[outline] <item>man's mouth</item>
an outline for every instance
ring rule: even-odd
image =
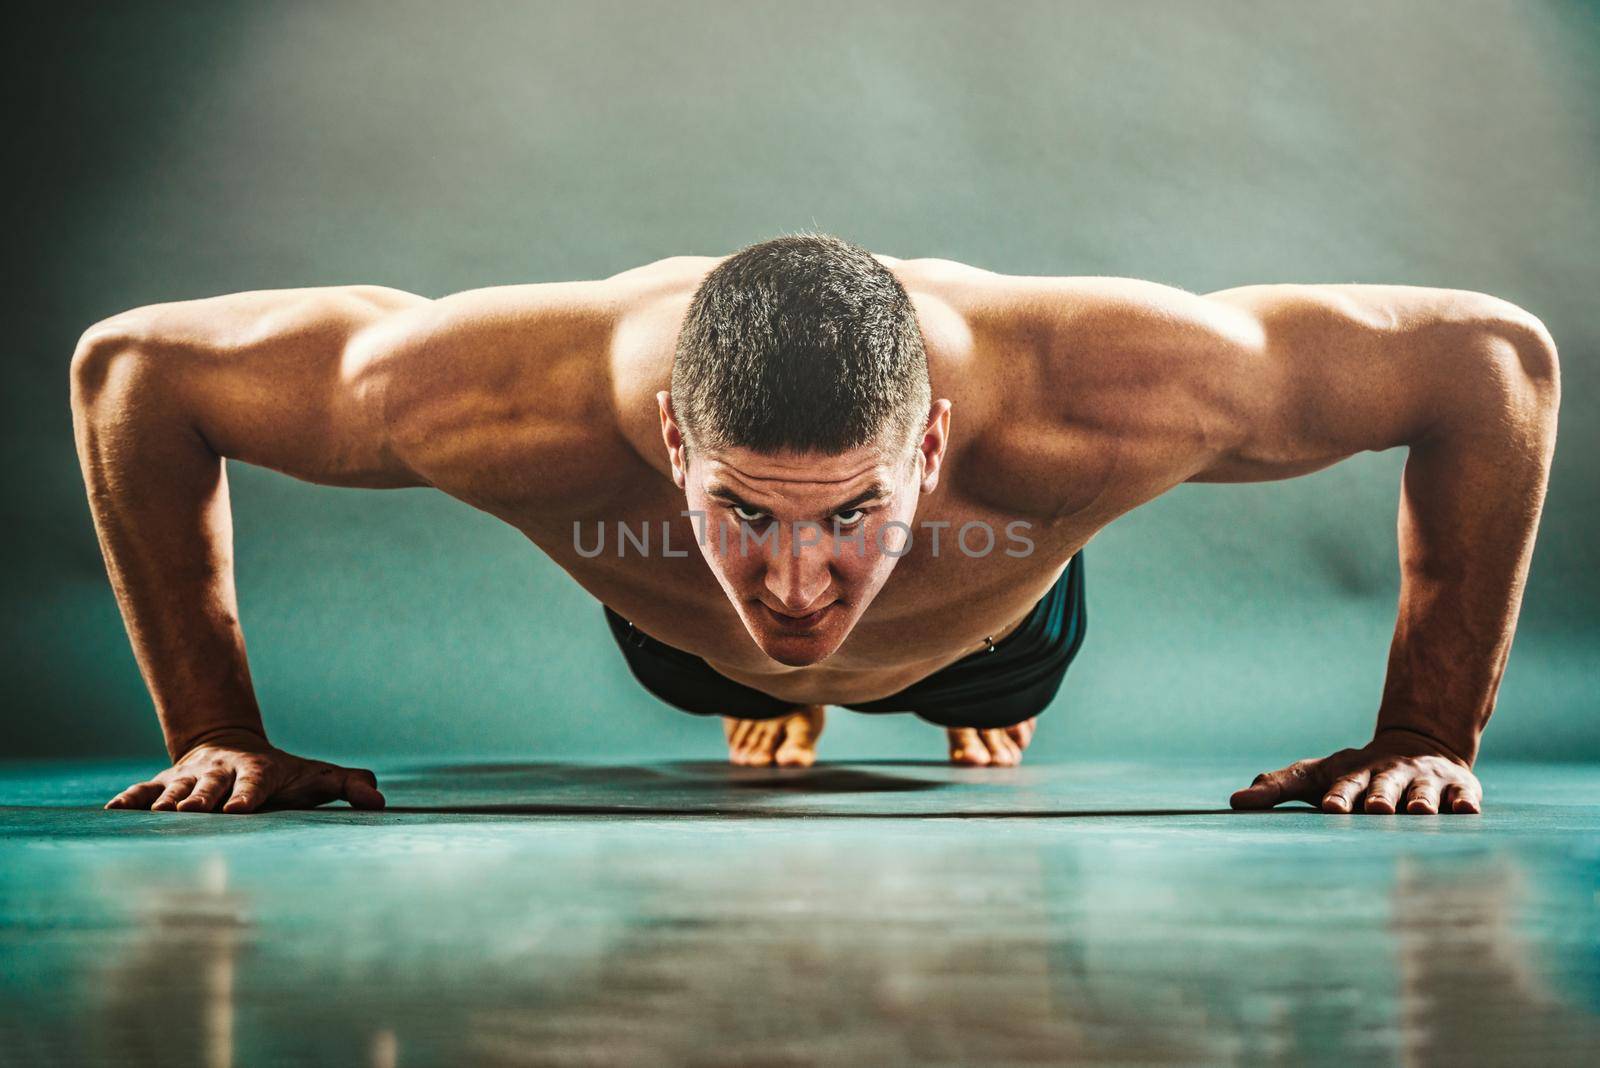
[[[762,602],[761,607],[778,626],[787,630],[808,630],[817,626],[837,603],[835,600],[812,612],[801,615],[794,615],[774,609]]]

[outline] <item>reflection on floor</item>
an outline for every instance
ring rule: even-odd
[[[1255,769],[1093,764],[959,770],[931,764],[877,762],[780,773],[714,765],[469,765],[391,770],[383,777],[393,808],[379,815],[338,808],[246,818],[98,811],[98,803],[129,781],[125,767],[12,765],[0,772],[0,1063],[449,1065],[784,1064],[1298,1063],[1354,1059],[1417,1063],[1598,1063],[1600,1028],[1600,768],[1509,766],[1483,768],[1489,810],[1480,818],[1327,817],[1305,810],[1231,815],[1219,806]]]

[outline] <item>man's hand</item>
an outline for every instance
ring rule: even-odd
[[[168,769],[150,780],[132,785],[106,804],[106,809],[147,809],[158,811],[250,813],[270,802],[272,808],[312,808],[342,798],[355,808],[380,809],[386,805],[372,772],[301,758],[273,747],[266,739],[247,730],[209,739],[186,752]]]
[[[1345,749],[1321,759],[1298,761],[1280,770],[1263,773],[1248,787],[1234,793],[1229,800],[1234,809],[1264,809],[1288,801],[1305,801],[1329,813],[1395,814],[1479,813],[1481,806],[1482,788],[1469,766],[1426,737],[1405,729],[1380,730],[1372,742],[1359,749]]]

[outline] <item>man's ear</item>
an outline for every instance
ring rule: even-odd
[[[922,493],[931,493],[937,486],[948,439],[949,422],[952,402],[947,399],[938,399],[931,406],[928,420],[923,432],[919,446],[923,461],[923,471],[920,488]]]
[[[673,480],[680,489],[686,489],[686,462],[685,445],[682,433],[672,413],[670,391],[658,391],[657,396],[663,441],[668,451]]]

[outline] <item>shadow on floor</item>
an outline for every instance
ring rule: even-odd
[[[467,778],[475,788],[491,785],[497,788],[553,786],[592,787],[614,790],[660,787],[678,791],[713,791],[746,790],[828,794],[925,791],[945,788],[958,784],[937,779],[916,778],[870,770],[871,764],[854,763],[848,767],[822,765],[809,768],[746,768],[715,761],[679,761],[648,765],[605,765],[547,762],[435,765],[406,769],[386,777],[389,782],[438,780],[440,786]],[[881,762],[903,766],[947,767],[943,762]]]
[[[561,816],[647,818],[752,819],[861,820],[1034,819],[1205,816],[1253,814],[1225,809],[1058,810],[1022,809],[909,810],[899,811],[735,808],[598,805],[540,803],[508,803],[502,804],[423,806],[388,806],[383,812],[402,815],[531,816]],[[1283,815],[1313,810],[1306,808],[1268,810],[1254,815]]]
[[[399,815],[542,816],[751,819],[1046,819],[1074,817],[1214,816],[1232,810],[1148,808],[1073,810],[1039,806],[1039,789],[1052,779],[1051,769],[956,768],[943,761],[883,760],[800,768],[745,768],[718,761],[680,761],[641,765],[606,765],[554,762],[440,764],[400,769],[386,777],[383,784],[416,803],[392,804],[384,811]],[[857,808],[851,796],[924,794],[935,791],[953,792],[972,804],[932,806],[894,801]],[[1032,804],[1007,806],[1002,801],[1026,790]]]

